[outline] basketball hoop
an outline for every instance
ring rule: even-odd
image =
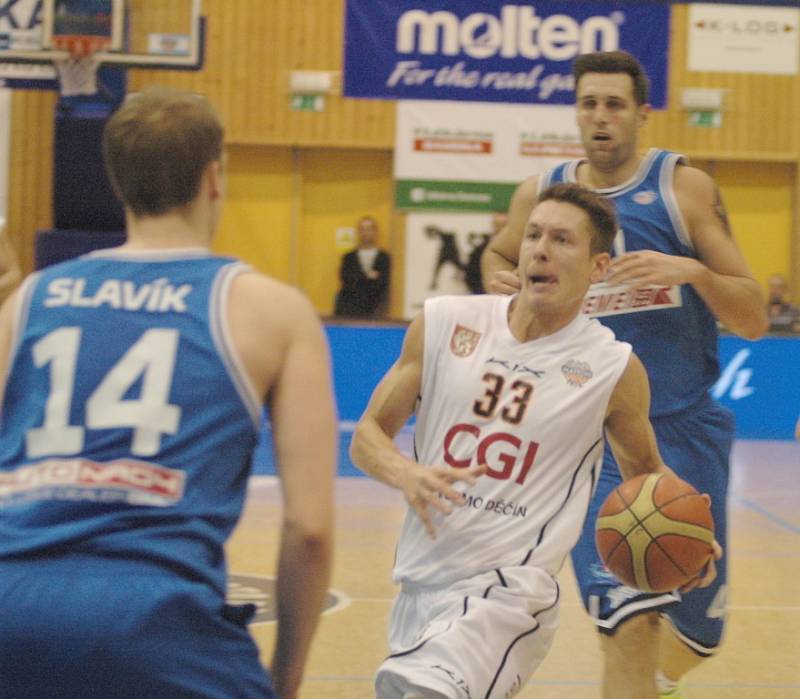
[[[81,95],[90,96],[98,93],[97,78],[97,71],[101,62],[96,56],[96,50],[85,54],[71,54],[64,58],[55,59],[54,63],[59,79],[60,94],[64,97],[81,96]]]
[[[79,3],[74,0],[56,0],[54,7],[53,29],[50,38],[50,45],[54,50],[65,52],[69,56],[55,59],[54,63],[59,79],[61,95],[65,97],[94,95],[98,92],[97,72],[100,62],[96,57],[98,53],[112,48],[112,0],[95,0]]]

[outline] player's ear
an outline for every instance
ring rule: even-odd
[[[207,180],[210,195],[215,199],[222,196],[223,188],[223,180],[222,163],[218,159],[209,163],[203,176],[208,179]]]
[[[648,118],[651,111],[651,104],[646,103],[639,106],[637,110],[637,124],[639,127],[643,126],[646,122]]]
[[[591,272],[590,279],[591,283],[597,283],[604,280],[611,262],[611,257],[609,253],[605,252],[601,252],[592,256],[592,263],[593,267]]]

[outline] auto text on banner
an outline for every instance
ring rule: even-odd
[[[516,102],[534,104],[573,104],[574,86],[570,64],[577,55],[598,50],[626,49],[641,61],[651,80],[651,104],[656,108],[666,107],[670,3],[595,2],[567,3],[554,0],[522,4],[499,0],[461,0],[457,3],[440,0],[346,0],[344,94],[351,97],[461,100],[491,102]]]

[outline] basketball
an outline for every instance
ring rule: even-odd
[[[703,569],[713,555],[714,523],[707,500],[689,484],[674,476],[663,474],[642,474],[624,482],[611,492],[601,508],[596,523],[596,545],[601,558],[608,569],[624,584],[649,592],[665,592],[682,586],[693,580]]]

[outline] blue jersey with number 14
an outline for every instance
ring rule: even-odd
[[[718,377],[719,369],[717,354],[718,335],[715,318],[695,290],[688,284],[680,286],[681,303],[677,307],[653,305],[648,311],[639,309],[597,318],[613,330],[618,340],[629,342],[647,370],[651,386],[651,417],[676,413],[696,404],[704,398]],[[671,255],[698,258],[673,192],[674,168],[684,159],[679,154],[652,148],[643,159],[638,171],[626,182],[616,187],[594,190],[615,204],[620,226],[614,248],[616,254],[641,250],[652,250]],[[560,165],[544,174],[540,182],[540,190],[558,182],[576,182],[577,169],[581,161],[575,160]]]
[[[241,513],[260,412],[259,401],[234,354],[226,324],[227,291],[232,278],[247,267],[231,259],[216,257],[204,251],[99,251],[33,274],[21,291],[0,429],[0,561],[69,554],[98,558],[124,558],[157,566],[224,591],[223,545]]]

